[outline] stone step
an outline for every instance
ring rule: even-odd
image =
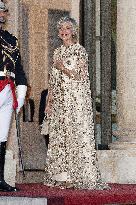
[[[47,199],[45,198],[36,198],[20,197],[0,197],[0,205],[47,205]]]
[[[43,183],[44,181],[45,172],[44,171],[36,170],[38,171],[34,170],[33,171],[31,170],[23,172],[25,173],[25,176],[23,176],[22,172],[17,173],[16,180],[16,181],[18,184],[29,183]]]
[[[109,183],[126,184],[136,184],[136,161],[136,149],[127,149],[125,150],[97,150],[98,163],[101,174],[102,180],[105,182]]]

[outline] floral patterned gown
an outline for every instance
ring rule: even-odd
[[[49,120],[49,146],[47,156],[47,165],[45,169],[45,185],[56,186],[63,186],[65,181],[72,185],[71,186],[75,188],[90,189],[101,189],[105,188],[105,184],[101,182],[100,175],[97,167],[97,163],[95,147],[93,118],[90,86],[88,70],[88,58],[85,50],[78,42],[68,47],[62,46],[55,50],[54,55],[54,60],[61,59],[66,69],[74,69],[77,73],[78,79],[74,77],[70,78],[65,74],[61,72],[54,67],[53,66],[50,72],[49,89],[53,94],[52,113]],[[64,187],[68,187],[66,182]],[[44,125],[43,127],[43,133],[44,131]]]

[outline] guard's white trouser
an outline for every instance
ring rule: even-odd
[[[8,134],[10,126],[11,119],[13,110],[13,98],[11,89],[9,83],[0,93],[0,142],[8,141],[7,140]]]

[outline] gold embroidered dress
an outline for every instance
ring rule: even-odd
[[[64,182],[69,182],[74,188],[91,189],[103,189],[105,185],[101,181],[98,169],[96,163],[96,156],[94,134],[94,129],[92,107],[90,86],[88,70],[88,58],[85,50],[78,42],[68,47],[62,46],[55,50],[54,55],[54,60],[62,60],[64,65],[66,69],[74,69],[77,73],[78,79],[74,77],[70,78],[65,74],[53,67],[50,72],[49,91],[52,91],[53,96],[52,113],[49,120],[49,146],[47,156],[47,165],[45,169],[45,185],[57,186],[61,185],[63,186]]]

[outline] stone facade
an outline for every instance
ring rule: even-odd
[[[20,39],[22,46],[22,56],[24,52],[25,53],[29,54],[28,55],[23,57],[23,61],[26,66],[27,70],[26,71],[29,82],[32,87],[32,98],[33,96],[35,102],[36,108],[39,108],[40,96],[41,93],[43,89],[47,89],[48,85],[48,30],[48,11],[51,10],[59,10],[64,11],[62,10],[70,11],[71,7],[71,5],[70,1],[58,1],[40,1],[22,0],[20,3],[21,14],[19,22],[20,24]],[[38,114],[38,109],[36,109],[35,112],[35,119],[37,122]],[[24,28],[27,29],[25,33]],[[25,15],[28,18],[26,19]],[[25,18],[25,22],[24,20],[24,16]]]
[[[55,21],[60,14],[70,13],[78,22],[79,18],[79,1],[71,0],[47,0],[49,1],[41,0],[7,0],[10,14],[6,28],[18,37],[20,45],[23,66],[27,75],[28,81],[32,88],[31,98],[34,99],[36,110],[35,108],[34,123],[23,123],[21,119],[21,127],[24,147],[26,160],[25,165],[29,168],[37,168],[42,167],[44,170],[44,156],[40,153],[45,153],[43,139],[40,134],[40,130],[38,128],[38,118],[40,95],[43,90],[48,88],[48,70],[50,66],[52,50],[59,43],[57,40],[53,40],[56,33],[52,35],[52,30],[54,27],[52,16],[56,17]],[[136,0],[118,0],[117,35],[117,104],[118,126],[119,130],[114,134],[118,136],[118,140],[110,145],[110,150],[102,151],[98,151],[99,165],[103,180],[107,182],[118,183],[136,183],[135,171],[136,167],[135,163],[136,157],[136,140],[135,117],[136,105],[135,107],[136,97],[135,93],[136,87],[135,69],[136,53],[136,37],[135,33],[136,25]],[[16,173],[16,165],[19,171],[20,169],[18,163],[18,150],[16,134],[15,121],[13,115],[13,121],[10,132],[10,137],[8,143],[8,149],[6,159],[6,168],[5,173],[7,181],[14,186]],[[37,162],[40,157],[41,161]],[[40,150],[36,150],[40,147]]]

